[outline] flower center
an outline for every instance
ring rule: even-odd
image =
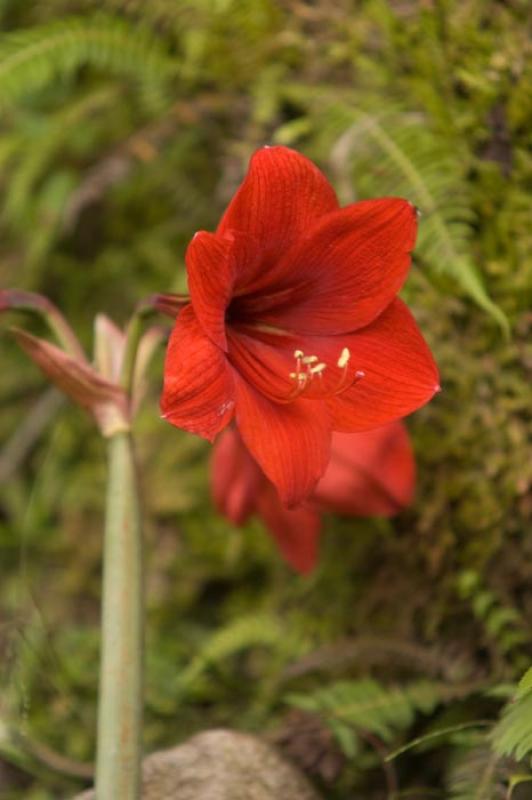
[[[289,377],[295,384],[293,391],[286,398],[287,403],[304,394],[312,386],[312,397],[316,399],[322,399],[340,395],[360,381],[366,374],[361,370],[357,370],[350,379],[348,370],[351,354],[349,348],[343,347],[335,366],[341,370],[340,378],[333,387],[325,388],[324,383],[324,374],[327,369],[327,364],[319,359],[317,355],[305,355],[303,351],[299,349],[294,350],[294,357],[296,361],[295,371],[289,373]],[[315,386],[318,380],[319,385]]]

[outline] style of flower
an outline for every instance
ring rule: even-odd
[[[255,513],[261,518],[288,563],[299,572],[308,573],[316,564],[322,512],[329,511],[351,516],[373,516],[390,517],[409,505],[413,495],[415,479],[415,463],[407,431],[403,423],[397,421],[370,431],[355,434],[333,433],[329,465],[309,501],[293,509],[287,509],[282,503],[274,486],[266,477],[245,446],[236,428],[231,427],[220,436],[214,445],[211,470],[211,484],[214,503],[220,513],[237,526],[243,525]]]
[[[417,210],[406,200],[395,198],[364,200],[340,209],[333,188],[314,164],[288,147],[270,147],[255,152],[246,177],[227,208],[215,233],[201,231],[194,236],[185,255],[191,301],[179,312],[167,351],[161,410],[164,418],[174,425],[212,440],[234,419],[245,444],[287,506],[295,506],[311,494],[329,462],[332,432],[358,432],[371,429],[407,415],[427,402],[439,388],[437,368],[409,310],[396,295],[406,278],[416,234]]]

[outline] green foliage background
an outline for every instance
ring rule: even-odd
[[[532,216],[530,211],[532,103],[530,9],[527,0],[342,0],[313,2],[260,0],[42,0],[30,3],[0,0],[0,284],[44,292],[61,307],[89,348],[93,315],[102,310],[123,324],[140,298],[154,291],[184,290],[183,250],[196,229],[212,229],[257,146],[274,142],[292,145],[317,161],[335,184],[342,202],[391,193],[408,196],[422,211],[420,238],[411,278],[404,292],[441,366],[443,393],[409,421],[419,466],[417,502],[396,521],[327,519],[319,568],[308,579],[295,576],[282,564],[259,522],[237,531],[213,514],[208,493],[208,449],[201,441],[168,428],[157,415],[162,358],[153,367],[152,389],[137,428],[147,522],[148,651],[146,749],[169,746],[208,726],[226,725],[267,734],[313,776],[325,797],[372,800],[410,797],[490,800],[526,796],[532,743],[530,688],[526,683],[494,732],[493,727],[532,655],[532,482],[530,386],[532,363]],[[104,451],[89,421],[57,397],[17,349],[2,319],[0,416],[0,679],[0,796],[6,800],[66,797],[84,784],[73,776],[93,757]],[[413,745],[385,764],[385,754],[408,745]]]

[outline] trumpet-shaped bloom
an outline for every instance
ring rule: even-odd
[[[191,302],[179,312],[168,346],[161,408],[168,422],[212,440],[234,419],[247,448],[288,506],[295,506],[312,493],[329,462],[332,431],[359,433],[400,418],[425,404],[439,387],[435,363],[408,309],[396,296],[407,275],[416,234],[416,210],[408,201],[397,198],[365,200],[340,209],[333,188],[313,163],[286,147],[261,148],[252,158],[248,173],[226,210],[215,233],[198,232],[185,253]]]
[[[415,464],[407,432],[402,422],[398,421],[373,430],[356,434],[333,433],[330,464],[310,500],[294,509],[288,509],[283,505],[275,488],[253,459],[235,428],[229,428],[215,443],[212,462],[211,481],[214,502],[219,511],[235,525],[240,526],[254,513],[260,517],[275,540],[283,556],[296,570],[305,573],[311,570],[316,562],[322,511],[330,511],[353,516],[392,516],[408,505],[412,500],[415,478]]]

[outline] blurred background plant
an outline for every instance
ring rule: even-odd
[[[415,506],[394,521],[328,519],[319,566],[310,578],[297,577],[282,563],[258,522],[238,531],[217,516],[208,501],[207,445],[160,422],[157,407],[162,357],[153,365],[151,394],[137,425],[148,532],[148,651],[146,749],[151,750],[181,741],[197,730],[222,724],[266,734],[313,776],[327,798],[447,797],[459,800],[530,797],[531,714],[528,683],[496,724],[532,654],[532,596],[530,374],[532,367],[532,231],[530,207],[532,104],[530,9],[527,0],[388,0],[338,1],[208,0],[182,2],[127,0],[0,1],[0,271],[2,284],[45,293],[64,311],[88,344],[93,315],[102,310],[122,325],[140,298],[154,291],[184,290],[183,253],[195,229],[213,229],[257,145],[287,143],[315,159],[334,182],[342,202],[391,193],[408,196],[422,211],[419,246],[405,294],[439,362],[444,392],[408,422],[418,459],[419,485]],[[2,322],[0,416],[0,621],[0,793],[2,798],[38,800],[67,796],[87,780],[94,743],[104,457],[91,426],[53,392],[17,349]]]

